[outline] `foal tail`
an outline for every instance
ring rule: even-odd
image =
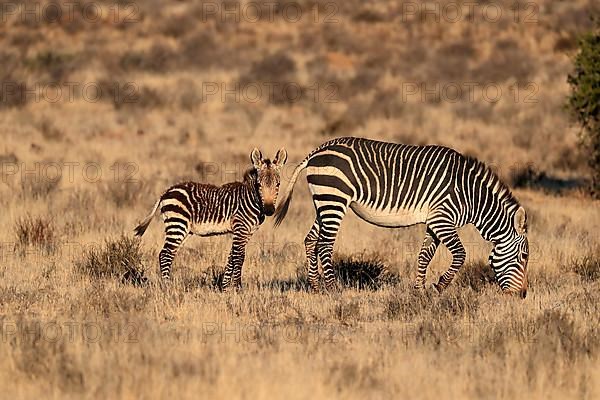
[[[136,236],[141,237],[145,232],[148,227],[158,208],[161,200],[161,198],[159,198],[154,205],[153,209],[152,210],[138,226],[134,229],[135,235]]]

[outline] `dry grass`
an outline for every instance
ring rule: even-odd
[[[198,2],[140,2],[137,22],[111,17],[91,25],[76,7],[73,18],[20,20],[7,15],[0,41],[0,79],[13,85],[0,99],[0,237],[0,385],[6,398],[244,398],[392,398],[409,392],[413,398],[512,398],[551,399],[600,397],[599,205],[579,190],[587,161],[577,151],[577,128],[570,123],[563,107],[577,34],[591,27],[588,17],[598,6],[592,1],[553,2],[540,0],[536,23],[516,22],[507,2],[502,19],[495,23],[481,21],[438,22],[423,13],[405,13],[394,3],[338,2],[336,11],[326,2],[300,1],[304,17],[297,23],[283,21],[284,5],[254,21],[223,20]],[[307,286],[303,242],[315,215],[302,177],[285,224],[276,231],[268,220],[251,240],[243,273],[244,291],[224,294],[218,288],[231,243],[229,237],[190,238],[175,260],[171,285],[158,285],[157,260],[163,237],[162,223],[154,221],[141,241],[132,239],[132,230],[166,187],[185,178],[220,183],[242,178],[251,149],[258,145],[266,156],[285,145],[290,156],[285,181],[298,161],[323,140],[348,134],[406,143],[448,145],[490,163],[513,188],[530,215],[530,290],[525,301],[501,295],[486,261],[490,248],[471,227],[460,230],[469,258],[451,286],[441,295],[431,288],[412,290],[424,227],[390,230],[369,226],[351,214],[344,221],[335,248],[340,293],[311,293]],[[22,94],[50,82],[96,83],[100,91],[97,101],[87,101],[79,89],[69,101],[66,87],[57,103]],[[435,282],[451,262],[449,252],[440,248],[428,271],[428,282]],[[260,84],[264,91],[258,102],[248,101],[254,93],[221,95],[238,84]],[[291,83],[303,90],[297,102],[277,88],[269,99],[266,83]],[[465,86],[454,102],[442,91],[450,84],[478,83],[471,100]],[[503,91],[497,102],[481,99],[481,86],[490,83]],[[219,93],[208,95],[206,83],[219,85]],[[422,84],[434,94],[422,96]]]
[[[29,248],[34,247],[41,249],[46,253],[51,253],[55,251],[58,245],[58,239],[53,219],[42,216],[32,216],[28,214],[20,218],[15,223],[16,245],[23,251]]]
[[[131,237],[123,236],[117,239],[107,240],[101,248],[92,247],[84,252],[82,259],[75,263],[76,270],[95,279],[100,278],[115,278],[121,276],[124,281],[131,281],[135,283],[140,283],[145,282],[142,263],[143,256],[139,240]]]

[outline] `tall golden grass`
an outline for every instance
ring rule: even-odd
[[[577,133],[563,109],[577,35],[592,26],[587,17],[598,10],[593,1],[519,3],[516,16],[512,2],[495,2],[504,12],[496,22],[481,17],[483,3],[474,9],[473,20],[426,12],[417,3],[311,2],[286,3],[255,21],[246,2],[226,16],[223,3],[153,1],[130,5],[82,1],[71,16],[29,15],[5,8],[0,50],[3,97],[0,103],[0,257],[0,383],[5,397],[246,398],[392,398],[597,398],[600,394],[599,206],[578,187],[586,175],[585,163],[577,149]],[[243,271],[244,291],[224,294],[216,288],[230,247],[229,237],[191,238],[177,256],[170,287],[159,284],[156,259],[163,240],[162,224],[155,220],[141,242],[132,241],[132,230],[167,186],[183,179],[219,183],[242,178],[253,146],[270,155],[284,145],[290,155],[283,179],[310,150],[331,137],[353,135],[406,143],[439,143],[487,161],[511,185],[530,216],[530,291],[525,301],[501,295],[485,262],[490,248],[470,226],[460,230],[469,260],[445,293],[412,290],[423,226],[389,231],[347,216],[334,249],[343,289],[340,293],[309,293],[306,285],[303,240],[314,219],[314,210],[302,177],[285,223],[275,231],[269,219],[252,239]],[[450,253],[440,248],[430,268],[427,281],[432,282],[449,266]],[[96,3],[105,14],[95,22],[81,12]],[[53,94],[52,84],[64,88],[56,103],[43,96]],[[292,7],[302,10],[302,18],[293,22]],[[84,86],[101,90],[97,100]],[[502,96],[490,100],[494,90],[502,90]],[[35,3],[47,11],[50,2]],[[440,11],[454,3],[441,1]],[[256,87],[264,91],[254,102]]]

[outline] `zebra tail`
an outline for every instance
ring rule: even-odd
[[[160,203],[161,199],[159,198],[155,204],[152,210],[149,215],[147,215],[145,219],[134,229],[135,235],[136,236],[140,237],[144,234],[156,212]]]
[[[276,210],[274,214],[275,221],[274,222],[275,227],[278,227],[282,222],[287,214],[292,197],[294,186],[300,173],[308,164],[309,159],[308,157],[300,163],[295,169],[293,173],[288,186],[286,190],[278,200],[278,204]]]

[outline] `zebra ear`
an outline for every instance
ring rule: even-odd
[[[525,210],[521,205],[518,210],[516,212],[514,218],[514,226],[518,234],[523,235],[527,234],[527,216]]]
[[[287,151],[284,149],[286,148],[281,148],[277,153],[274,160],[274,164],[280,167],[284,165],[286,163],[287,159]]]
[[[255,168],[259,169],[261,166],[263,161],[262,160],[262,154],[258,148],[254,148],[250,155],[251,161]]]

